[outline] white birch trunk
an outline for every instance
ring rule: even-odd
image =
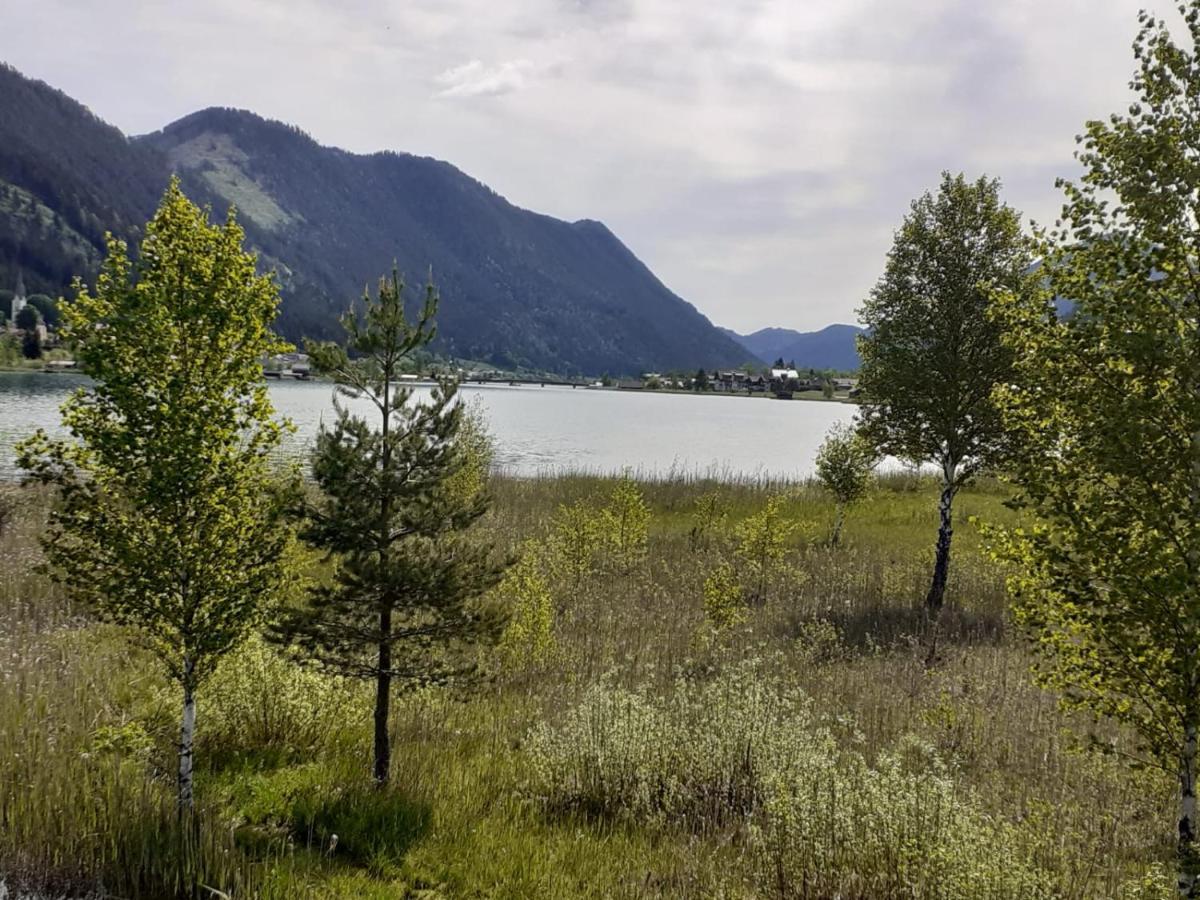
[[[1196,837],[1196,791],[1197,725],[1189,722],[1185,727],[1185,739],[1181,755],[1179,776],[1180,784],[1178,838],[1178,893],[1181,898],[1200,898],[1200,862],[1197,858]]]
[[[196,712],[194,690],[194,661],[185,656],[183,678],[183,701],[179,751],[178,804],[181,811],[190,811],[193,805],[193,765],[195,722]]]

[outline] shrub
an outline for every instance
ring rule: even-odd
[[[702,684],[680,679],[669,696],[657,698],[602,683],[592,688],[558,727],[543,724],[534,730],[529,741],[533,791],[553,810],[578,810],[594,815],[689,824],[699,830],[743,818],[758,805],[763,785],[760,776],[767,770],[808,769],[813,758],[832,759],[832,737],[813,720],[808,698],[798,691],[782,687],[761,662],[751,661],[730,669],[712,682]]]
[[[712,490],[704,493],[695,500],[693,508],[693,523],[689,533],[689,545],[694,552],[709,545],[712,536],[721,532],[727,520],[728,507],[721,490]]]
[[[710,572],[705,580],[703,588],[703,606],[706,623],[716,637],[721,637],[745,620],[746,611],[743,602],[743,593],[742,588],[731,565],[723,562]]]
[[[494,593],[511,615],[499,645],[501,656],[510,668],[525,669],[540,666],[549,660],[554,650],[553,622],[554,616],[553,601],[546,573],[542,549],[535,541],[527,541],[518,560],[506,573]]]
[[[486,490],[491,469],[495,459],[495,448],[494,441],[488,429],[488,419],[481,398],[475,397],[469,402],[464,401],[464,414],[459,434],[459,447],[465,464],[446,480],[445,490],[464,503],[478,497]]]
[[[573,585],[577,585],[594,572],[602,538],[604,534],[602,516],[588,500],[580,500],[570,505],[560,505],[552,522],[552,529],[549,542],[553,567],[556,573]]]
[[[839,542],[847,508],[864,497],[870,486],[873,471],[879,460],[876,450],[861,434],[853,424],[844,423],[833,426],[819,449],[815,462],[818,481],[835,499],[836,507],[835,520],[829,542],[836,546]]]
[[[593,688],[559,726],[539,725],[528,741],[532,789],[550,811],[577,812],[640,824],[684,827],[698,832],[739,825],[747,826],[757,893],[784,898],[803,897],[1039,898],[1052,896],[1046,875],[1026,862],[1024,835],[1014,826],[989,818],[929,746],[907,739],[871,766],[859,752],[840,750],[829,729],[815,719],[808,698],[773,675],[782,660],[748,661],[703,684],[681,679],[669,694],[660,697],[603,684]]]
[[[783,496],[771,495],[762,509],[739,524],[736,531],[739,542],[736,553],[745,570],[744,582],[748,589],[750,599],[759,604],[766,603],[773,588],[785,571],[784,560],[791,537],[799,528],[804,535],[812,529],[807,524],[803,526],[785,519],[782,514]]]
[[[1025,861],[1021,837],[1014,826],[993,819],[981,811],[928,746],[909,739],[870,766],[857,754],[844,754],[839,764],[769,778],[754,829],[758,885],[775,897],[918,897],[930,900],[957,900],[962,897],[1033,900],[1055,896],[1048,876]]]
[[[356,684],[309,667],[298,666],[258,636],[254,636],[222,662],[201,688],[200,702],[204,704],[207,725],[202,740],[221,750],[244,751],[278,750],[287,754],[311,752],[335,734],[353,735],[356,725],[366,725],[366,705],[355,698]]]
[[[628,573],[646,558],[648,547],[648,527],[650,516],[649,508],[637,483],[626,473],[615,485],[603,513],[605,536],[619,571]]]

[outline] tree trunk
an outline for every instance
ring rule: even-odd
[[[178,792],[178,806],[181,813],[190,812],[193,806],[193,765],[195,722],[196,709],[195,704],[195,662],[189,657],[185,655],[183,666],[183,698],[179,753]]]
[[[838,503],[837,508],[834,526],[830,540],[831,546],[838,546],[840,539],[840,534],[843,527],[845,515],[845,504]]]
[[[1181,898],[1200,898],[1200,856],[1197,852],[1196,841],[1196,797],[1195,793],[1197,742],[1197,725],[1189,722],[1185,728],[1185,740],[1180,760],[1180,815],[1178,823],[1178,842],[1177,855],[1178,877],[1178,893]]]
[[[380,617],[380,644],[378,650],[378,666],[376,699],[374,714],[374,779],[377,787],[382,788],[388,784],[390,773],[390,746],[389,723],[391,668],[391,647],[390,643],[391,615],[390,610],[381,612]]]
[[[935,616],[939,613],[943,605],[950,561],[952,534],[952,504],[956,490],[952,474],[947,466],[947,473],[944,477],[939,507],[940,523],[936,547],[936,558],[932,582],[926,600],[926,609]]]

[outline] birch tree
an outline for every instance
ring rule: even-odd
[[[1200,123],[1195,99],[1200,95],[1200,1],[1180,5],[1188,44],[1176,44],[1164,22],[1144,13],[1134,49],[1138,68],[1130,84],[1137,97],[1126,114],[1088,123],[1078,156],[1086,172],[1079,183],[1061,183],[1066,198],[1060,226],[1041,236],[1045,291],[1036,297],[1002,296],[996,309],[1017,359],[1018,379],[998,393],[998,402],[1020,448],[1012,463],[1017,505],[1033,524],[1005,535],[998,545],[1001,555],[1021,566],[1012,582],[1017,614],[1041,654],[1040,675],[1045,682],[1064,690],[1066,702],[1125,723],[1137,736],[1141,760],[1163,768],[1178,782],[1177,847],[1179,896],[1200,897],[1200,856],[1197,852],[1196,777],[1200,703]],[[1074,313],[1060,318],[1051,298],[1072,300]]]
[[[1003,430],[990,394],[995,386],[1010,379],[1012,352],[1001,343],[1001,325],[987,316],[991,292],[1002,287],[1023,295],[1032,290],[1030,245],[1020,228],[1019,214],[1001,202],[998,181],[982,178],[971,183],[962,175],[943,174],[938,194],[926,193],[915,201],[897,233],[882,276],[858,315],[868,332],[860,338],[863,432],[881,453],[937,466],[941,481],[934,569],[925,604],[935,617],[943,605],[951,557],[954,498],[960,489],[1003,454]]]
[[[282,505],[269,460],[281,436],[262,377],[261,357],[287,348],[270,330],[280,298],[273,279],[256,274],[256,258],[242,249],[243,233],[231,213],[224,226],[212,225],[173,180],[147,229],[136,262],[130,262],[124,242],[111,238],[94,295],[77,281],[78,297],[64,308],[64,333],[93,384],[78,389],[62,406],[62,421],[72,440],[51,440],[42,430],[20,447],[20,462],[34,478],[57,486],[60,502],[52,510],[44,544],[48,569],[70,594],[109,620],[127,626],[157,655],[182,691],[177,800],[184,811],[192,808],[196,688],[220,657],[241,641],[264,597],[282,582],[287,539],[280,525]]]
[[[872,476],[878,461],[878,453],[853,424],[836,424],[831,428],[819,449],[816,458],[816,472],[819,482],[833,497],[836,505],[835,520],[830,539],[830,545],[838,546],[847,508],[862,499],[870,488]]]

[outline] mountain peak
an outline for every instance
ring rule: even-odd
[[[623,373],[739,364],[747,354],[692,306],[672,292],[603,224],[587,218],[571,223],[521,209],[447,162],[395,152],[361,155],[322,145],[301,129],[242,109],[210,106],[132,141],[69,98],[10,69],[0,69],[0,206],[0,211],[29,210],[28,215],[0,214],[0,283],[23,271],[32,291],[61,292],[75,275],[95,276],[106,228],[132,240],[151,215],[172,171],[178,174],[188,196],[220,213],[235,204],[249,243],[278,275],[284,293],[278,328],[289,338],[337,336],[337,314],[393,264],[419,280],[432,267],[443,301],[439,314],[439,350],[450,355],[509,368],[524,367],[576,374]],[[50,221],[57,230],[49,236],[37,230]]]
[[[832,324],[814,332],[804,332],[778,327],[767,327],[744,336],[728,329],[721,329],[764,362],[781,358],[788,362],[794,360],[800,368],[851,370],[858,369],[861,363],[857,352],[856,337],[864,331],[860,326],[846,324]]]

